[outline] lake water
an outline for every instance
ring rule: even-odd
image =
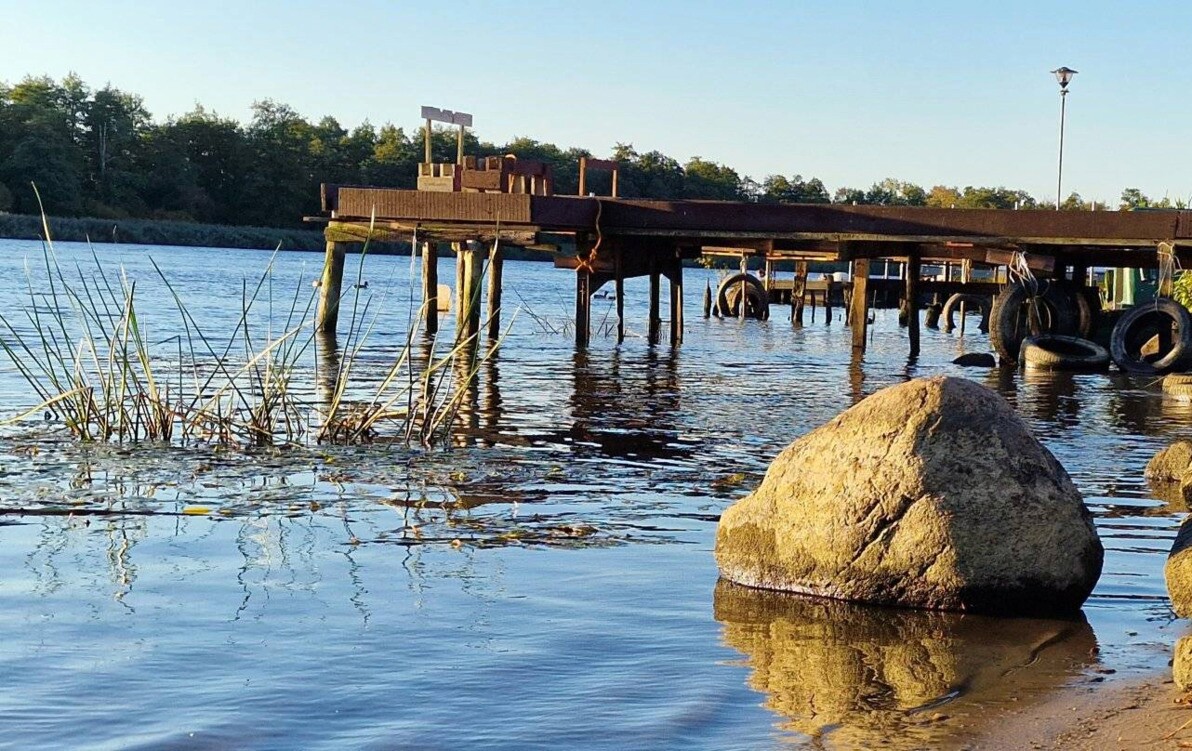
[[[949,361],[962,351],[988,351],[985,336],[923,330],[923,355],[911,366],[894,311],[878,311],[870,350],[859,368],[850,362],[849,331],[839,320],[793,328],[779,307],[768,322],[704,320],[700,297],[710,271],[688,270],[685,342],[679,349],[645,344],[646,281],[627,283],[628,340],[619,347],[608,334],[613,302],[595,300],[592,347],[577,355],[569,332],[574,276],[547,264],[506,263],[506,321],[521,306],[498,355],[483,365],[454,449],[426,451],[387,445],[235,451],[198,447],[79,445],[40,421],[3,429],[0,451],[0,747],[106,749],[914,748],[963,746],[994,730],[1007,710],[1046,700],[1064,686],[1087,685],[1165,668],[1170,645],[1187,629],[1168,609],[1162,575],[1165,554],[1186,509],[1155,498],[1141,479],[1147,459],[1175,438],[1192,438],[1192,410],[1144,380],[1102,375],[1052,376],[956,368]],[[719,585],[712,550],[718,514],[755,485],[780,448],[875,390],[911,377],[942,373],[971,376],[1004,394],[1067,468],[1095,514],[1107,552],[1104,575],[1079,622],[1012,620],[894,611],[778,596]],[[155,259],[202,325],[225,335],[237,325],[243,283],[258,280],[270,256],[264,252],[102,245],[103,267],[137,281],[138,319],[156,343],[181,334],[176,308],[148,261]],[[378,370],[401,343],[410,320],[410,259],[368,256],[364,268]],[[40,244],[0,241],[0,298],[11,321],[30,305],[28,273],[39,305],[47,304]],[[270,289],[277,317],[322,269],[320,255],[278,255]],[[0,367],[0,407],[9,416],[37,402],[6,359]],[[93,274],[86,247],[60,243],[59,260]],[[296,381],[314,381],[314,355]],[[451,260],[442,260],[440,279],[453,279]],[[358,256],[350,256],[347,278],[355,279]]]

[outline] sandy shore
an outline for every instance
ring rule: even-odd
[[[999,731],[971,747],[975,749],[1011,749],[1081,751],[1132,751],[1136,749],[1192,749],[1192,703],[1167,676],[1161,676],[1123,683],[1075,688],[1052,701],[1008,716]]]

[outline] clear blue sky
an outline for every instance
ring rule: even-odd
[[[0,80],[13,82],[31,73],[60,77],[73,70],[93,86],[111,85],[142,95],[150,112],[159,120],[201,104],[224,115],[247,119],[253,100],[269,98],[290,104],[310,119],[332,114],[348,127],[367,120],[415,127],[420,104],[472,112],[479,137],[499,143],[519,134],[605,154],[617,140],[685,159],[696,154],[760,179],[771,172],[819,177],[831,187],[865,187],[887,176],[930,185],[1007,185],[1044,198],[1054,196],[1059,112],[1058,86],[1049,71],[1064,64],[1078,70],[1068,102],[1064,187],[1091,199],[1115,201],[1123,187],[1138,187],[1153,196],[1189,197],[1192,185],[1192,4],[1184,2],[1019,2],[959,3],[563,1],[557,2],[282,2],[275,0],[188,3],[54,0],[0,0]]]

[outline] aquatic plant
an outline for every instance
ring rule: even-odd
[[[215,445],[253,447],[295,445],[313,437],[317,442],[354,444],[386,439],[426,447],[449,445],[461,407],[475,388],[480,366],[495,354],[504,337],[481,348],[478,332],[458,334],[451,349],[440,353],[438,336],[425,342],[414,339],[426,311],[425,305],[414,312],[412,287],[407,335],[373,387],[363,387],[354,379],[378,318],[360,292],[368,242],[362,252],[342,357],[334,336],[317,339],[312,320],[317,297],[300,279],[287,299],[279,330],[274,333],[274,254],[255,283],[243,282],[240,314],[232,333],[219,342],[196,320],[163,270],[150,258],[155,273],[173,300],[184,333],[150,346],[137,313],[137,284],[124,273],[109,274],[92,247],[93,269],[66,271],[56,255],[48,222],[43,215],[43,257],[47,292],[37,292],[32,271],[27,271],[29,298],[23,320],[0,312],[0,346],[40,400],[36,406],[6,421],[12,424],[43,413],[59,417],[72,436],[84,441],[210,443]],[[304,363],[312,348],[324,350],[316,360],[332,370],[328,395],[321,406],[306,401],[311,390],[294,379],[307,373]],[[266,304],[267,330],[259,334],[255,309]],[[479,283],[466,306],[479,305]],[[168,354],[160,345],[177,341],[177,352]]]

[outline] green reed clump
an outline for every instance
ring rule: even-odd
[[[150,346],[137,313],[137,284],[123,272],[110,276],[92,248],[94,270],[64,269],[55,252],[48,224],[43,217],[46,293],[37,293],[31,270],[27,272],[29,297],[23,320],[0,312],[1,346],[41,403],[6,422],[15,422],[46,411],[60,417],[70,433],[83,441],[207,443],[243,447],[298,444],[312,436],[319,442],[354,444],[384,439],[428,447],[449,445],[460,407],[475,387],[479,366],[497,351],[499,341],[480,352],[477,335],[459,337],[447,352],[439,354],[437,336],[424,346],[413,339],[426,311],[412,314],[404,343],[373,387],[358,386],[354,377],[378,317],[369,315],[371,297],[362,301],[360,277],[353,287],[352,312],[341,364],[337,362],[329,398],[317,409],[302,399],[303,363],[316,339],[312,317],[317,298],[300,280],[289,297],[279,331],[274,333],[273,272],[276,251],[255,284],[243,283],[239,318],[230,336],[218,342],[204,330],[160,267],[150,259],[156,274],[171,295],[183,329],[174,355]],[[267,297],[269,330],[259,335],[251,321]],[[366,242],[358,274],[363,273]]]

